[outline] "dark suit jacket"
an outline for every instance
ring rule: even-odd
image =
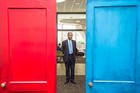
[[[64,40],[62,43],[62,49],[64,56],[63,60],[64,58],[64,62],[68,62],[69,50],[68,44],[68,40]],[[76,42],[75,40],[72,40],[73,50],[74,59],[75,61],[75,57],[77,53]]]

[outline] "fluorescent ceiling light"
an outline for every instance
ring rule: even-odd
[[[66,0],[56,0],[57,3],[64,2]]]

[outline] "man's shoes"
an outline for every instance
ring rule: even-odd
[[[71,83],[75,84],[77,83],[73,80],[71,80],[70,79]]]
[[[69,83],[69,80],[65,80],[67,81],[63,84],[65,84]]]

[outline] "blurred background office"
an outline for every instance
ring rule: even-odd
[[[85,47],[86,41],[86,0],[57,0],[57,93],[72,93],[70,92],[77,93],[85,93],[85,53],[86,45]],[[73,34],[73,40],[76,40],[78,52],[78,54],[76,58],[75,71],[75,80],[77,84],[75,85],[71,84],[64,85],[65,79],[65,65],[63,62],[63,54],[60,49],[62,44],[62,41],[67,39],[67,34],[68,32],[72,32]]]

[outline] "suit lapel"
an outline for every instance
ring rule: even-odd
[[[66,40],[66,45],[68,49],[69,52],[68,40]]]
[[[74,44],[74,43],[72,39],[72,48]]]
[[[74,41],[72,39],[72,43],[73,51],[74,53]]]

